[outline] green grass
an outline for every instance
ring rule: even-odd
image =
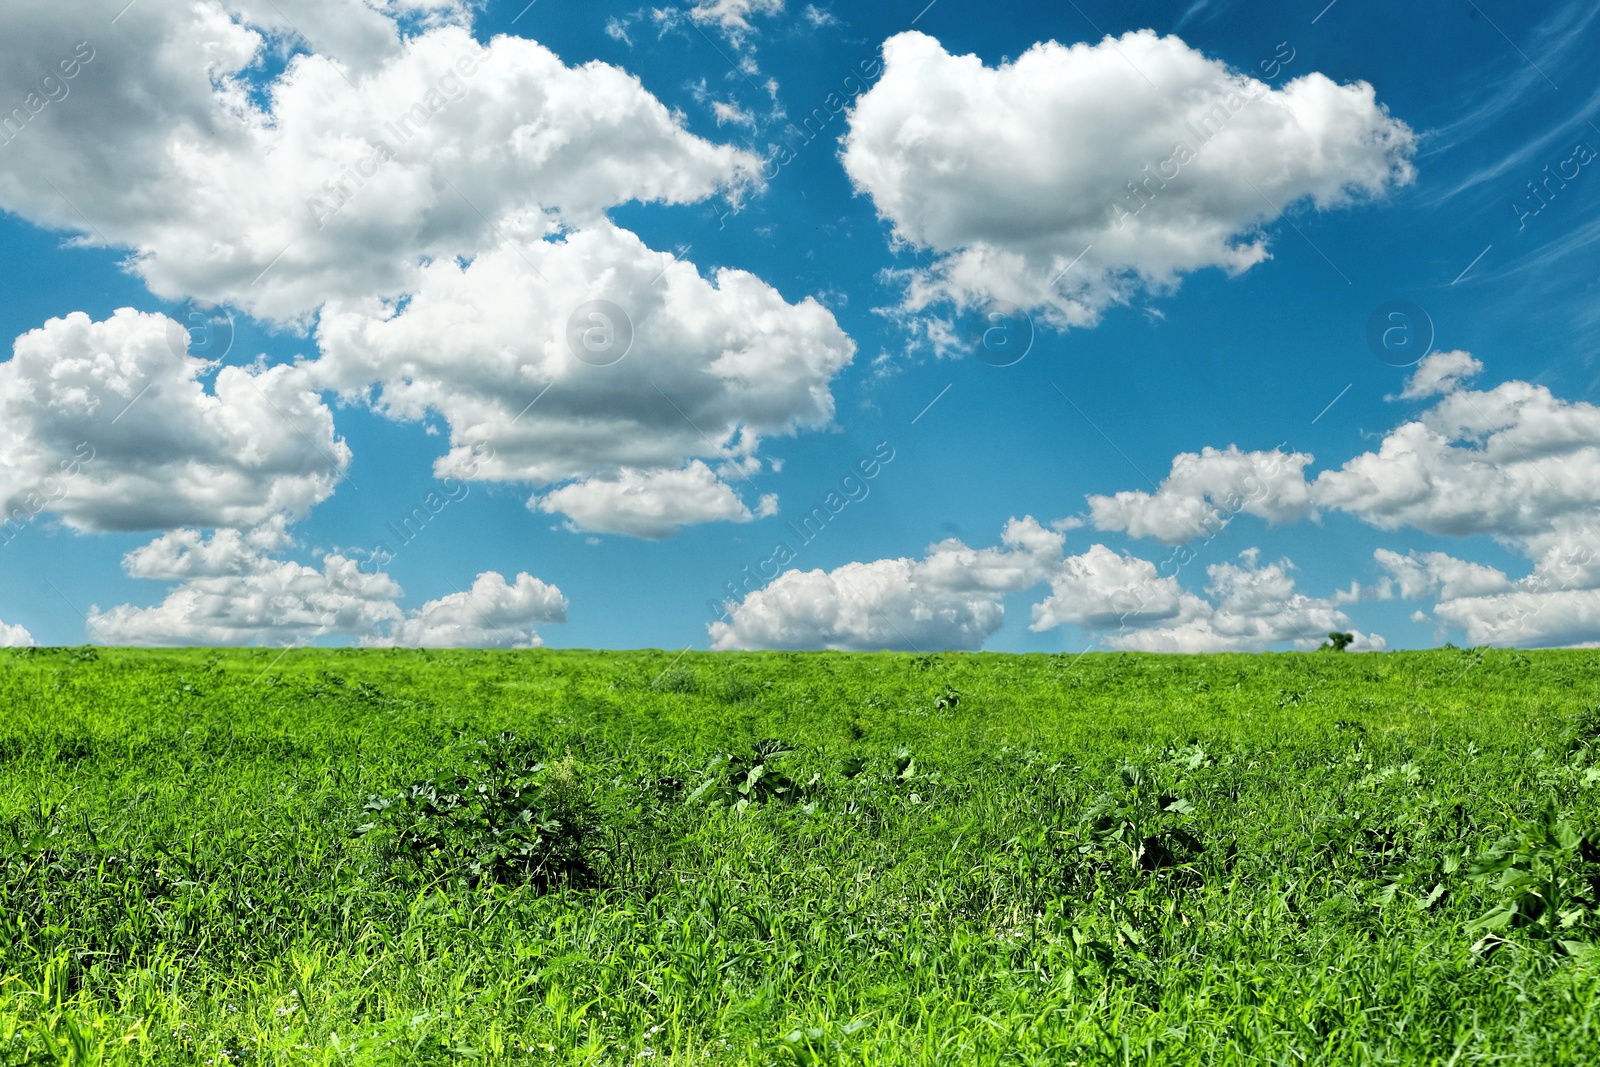
[[[0,654],[0,1064],[780,1063],[803,1064],[1594,1064],[1600,1057],[1600,811],[1600,652],[1134,656],[671,654],[36,650]]]

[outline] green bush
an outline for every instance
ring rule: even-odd
[[[820,784],[820,775],[815,774],[806,782],[798,782],[772,766],[791,752],[784,743],[775,739],[766,739],[755,743],[747,754],[721,754],[703,772],[702,781],[688,798],[690,802],[723,803],[742,811],[751,804],[762,804],[772,801],[795,803],[810,797]]]
[[[1572,954],[1588,953],[1600,914],[1600,835],[1580,832],[1551,808],[1542,817],[1509,834],[1481,854],[1468,870],[1469,877],[1482,885],[1492,904],[1489,911],[1466,925],[1467,932],[1485,934],[1474,946],[1475,952],[1493,951],[1505,943],[1501,931],[1518,930]]]
[[[543,889],[558,884],[586,885],[594,883],[593,840],[598,821],[595,808],[577,776],[575,760],[569,750],[563,759],[547,765],[527,758],[513,734],[502,734],[492,746],[484,742],[470,760],[468,771],[416,782],[394,795],[370,797],[364,809],[373,817],[357,829],[395,869],[429,878],[462,879],[470,885],[527,883]]]

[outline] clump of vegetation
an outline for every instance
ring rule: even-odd
[[[651,689],[660,693],[691,694],[698,692],[699,688],[698,679],[692,670],[681,667],[673,667],[664,671],[651,682]]]
[[[549,764],[532,760],[514,734],[504,733],[493,741],[472,744],[467,770],[417,782],[392,795],[370,797],[364,808],[371,818],[355,832],[370,841],[390,864],[426,878],[460,878],[470,885],[527,883],[542,889],[558,884],[585,885],[592,883],[595,870],[591,855],[597,820],[596,809],[578,780],[572,752]]]
[[[764,739],[754,743],[748,751],[741,753],[724,753],[715,758],[705,770],[700,783],[688,797],[689,802],[723,803],[741,811],[753,804],[773,802],[799,803],[814,793],[821,779],[819,773],[804,782],[798,782],[776,768],[776,764],[791,753],[791,749],[778,739]]]
[[[1119,770],[1119,788],[1102,793],[1085,815],[1084,842],[1079,851],[1087,858],[1113,869],[1128,869],[1145,875],[1177,869],[1190,876],[1197,874],[1195,864],[1206,849],[1200,837],[1188,827],[1196,806],[1188,799],[1163,790],[1152,775],[1140,766],[1130,765]]]
[[[1344,652],[1355,639],[1355,635],[1348,632],[1335,632],[1328,633],[1328,640],[1318,647],[1320,651]]]
[[[1574,752],[1585,749],[1600,747],[1600,705],[1594,705],[1583,709],[1573,716],[1566,737],[1569,749]]]
[[[1476,952],[1493,951],[1507,943],[1500,932],[1518,930],[1549,943],[1568,954],[1589,954],[1600,913],[1600,835],[1581,832],[1554,810],[1547,808],[1540,817],[1496,842],[1474,861],[1468,874],[1483,886],[1492,905],[1487,912],[1466,925],[1466,930],[1485,934],[1473,947]]]

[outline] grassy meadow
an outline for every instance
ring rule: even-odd
[[[0,1064],[1440,1064],[1595,1064],[1600,1047],[1600,651],[1055,656],[206,650],[29,649],[0,651]]]

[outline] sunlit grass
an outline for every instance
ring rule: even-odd
[[[1016,1064],[1125,1063],[1597,1063],[1600,840],[1593,743],[1600,745],[1600,654],[1473,652],[1238,656],[756,655],[291,651],[171,652],[43,650],[0,657],[0,1063],[581,1063]]]

